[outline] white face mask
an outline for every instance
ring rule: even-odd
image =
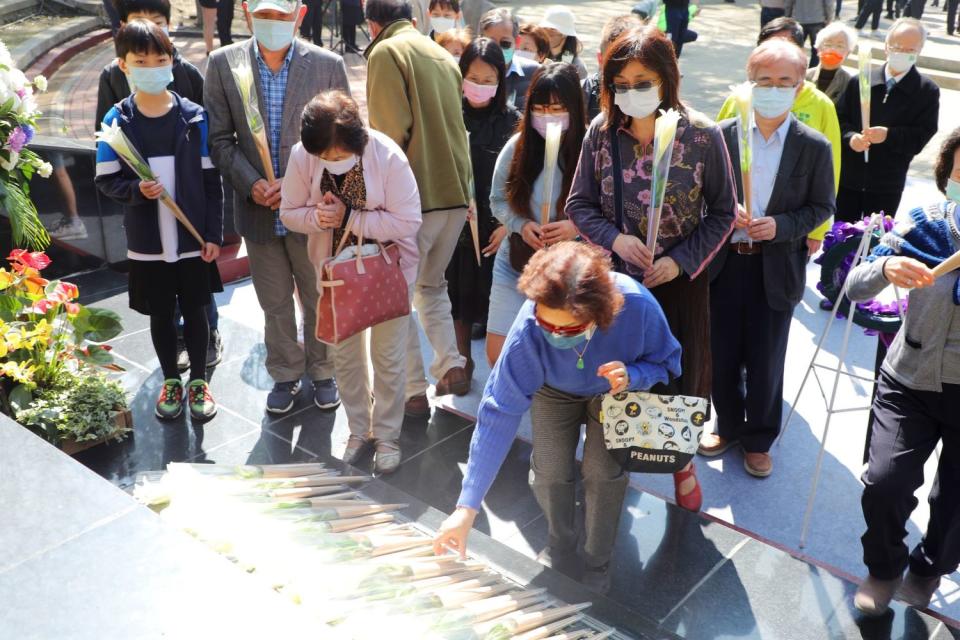
[[[888,66],[893,73],[898,75],[908,72],[917,62],[918,55],[913,53],[895,52],[890,52],[887,57]]]
[[[438,16],[430,18],[431,25],[436,33],[443,33],[452,30],[456,28],[456,19]]]
[[[615,103],[625,115],[635,118],[644,118],[654,113],[659,106],[661,101],[659,94],[659,85],[646,89],[632,89],[625,92],[615,94]]]
[[[536,61],[537,57],[537,53],[524,50],[517,49],[513,56],[522,58]]]
[[[324,168],[333,175],[343,175],[350,171],[358,162],[358,155],[352,154],[347,158],[337,161],[329,161],[322,158],[318,158],[320,166]]]

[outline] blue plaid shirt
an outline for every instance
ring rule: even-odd
[[[295,48],[292,44],[288,50],[281,68],[275,75],[263,60],[260,54],[259,45],[255,48],[267,120],[268,131],[267,131],[272,163],[275,176],[280,177],[280,147],[282,118],[288,77],[290,62]],[[279,212],[275,212],[274,231],[277,236],[285,236],[289,232],[280,220]]]

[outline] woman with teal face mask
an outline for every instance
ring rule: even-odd
[[[598,421],[600,393],[645,390],[680,374],[680,345],[670,333],[666,318],[651,293],[628,276],[611,272],[610,259],[599,248],[583,243],[565,241],[538,252],[528,261],[517,286],[527,299],[514,322],[501,355],[491,372],[481,403],[457,509],[440,528],[435,540],[435,550],[441,554],[444,548],[465,554],[466,540],[481,503],[514,441],[522,414],[530,409],[533,432],[530,483],[548,524],[548,543],[537,559],[549,566],[581,580],[587,587],[604,594],[610,587],[608,571],[629,476],[605,449],[602,428]],[[583,423],[587,423],[581,468],[584,498],[583,540],[579,542],[576,525],[576,455]],[[577,543],[582,542],[583,554],[579,556]]]
[[[873,416],[862,506],[867,528],[862,540],[868,576],[855,595],[855,607],[867,615],[884,615],[893,596],[919,609],[927,607],[940,584],[941,576],[954,572],[960,563],[960,538],[956,530],[960,508],[960,447],[958,443],[957,403],[960,398],[960,269],[947,270],[936,278],[932,269],[960,250],[960,129],[955,129],[943,143],[935,168],[936,184],[948,199],[911,210],[881,241],[866,262],[849,273],[846,291],[852,302],[873,298],[891,284],[910,294],[903,324],[883,361],[872,409]],[[930,515],[924,538],[911,554],[904,542],[905,525],[917,503],[914,493],[924,482],[924,465],[936,447],[942,446],[930,501]]]

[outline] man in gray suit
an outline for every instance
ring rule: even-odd
[[[796,120],[789,111],[803,86],[808,59],[799,47],[782,39],[770,39],[756,48],[748,59],[747,72],[754,85],[753,100],[755,123],[752,129],[752,217],[739,205],[735,231],[710,265],[710,306],[713,372],[713,399],[717,415],[717,433],[703,436],[699,453],[715,457],[737,442],[743,447],[745,471],[756,477],[766,477],[773,471],[769,450],[779,432],[782,414],[783,376],[790,325],[794,309],[804,294],[807,256],[806,235],[835,213],[835,191],[830,144],[824,136]],[[738,122],[733,118],[720,124],[734,167],[739,167]],[[743,202],[743,188],[739,169],[735,171],[739,198]],[[741,365],[746,367],[746,395],[741,388]]]
[[[251,0],[242,4],[255,38],[213,51],[209,60],[203,98],[210,117],[210,150],[214,162],[235,190],[234,207],[237,228],[245,240],[254,287],[265,318],[266,368],[276,383],[267,400],[267,410],[273,413],[289,412],[300,389],[302,376],[306,373],[313,383],[313,402],[323,410],[338,407],[340,399],[325,346],[315,339],[317,292],[315,270],[308,257],[306,235],[288,231],[279,221],[280,188],[291,147],[299,141],[301,112],[306,103],[319,92],[333,88],[350,91],[343,61],[339,56],[293,37],[307,10],[299,0]],[[245,117],[241,97],[230,69],[230,59],[240,51],[252,70],[276,180],[269,182]],[[303,348],[299,347],[294,298],[295,289],[302,301],[305,328]]]
[[[521,57],[515,57],[516,43],[519,33],[519,24],[509,8],[498,8],[486,12],[479,20],[479,35],[492,39],[499,44],[503,51],[507,69],[506,77],[504,81],[508,102],[516,107],[518,111],[523,112],[527,90],[534,74],[540,66],[537,62]]]

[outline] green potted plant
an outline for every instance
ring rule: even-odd
[[[119,316],[112,311],[83,306],[76,302],[79,292],[75,284],[42,278],[39,272],[51,263],[44,253],[15,249],[8,257],[10,268],[0,268],[0,409],[51,442],[72,451],[113,438],[121,438],[131,426],[122,388],[95,369],[123,370],[114,363],[109,347],[101,343],[118,336],[122,329]]]

